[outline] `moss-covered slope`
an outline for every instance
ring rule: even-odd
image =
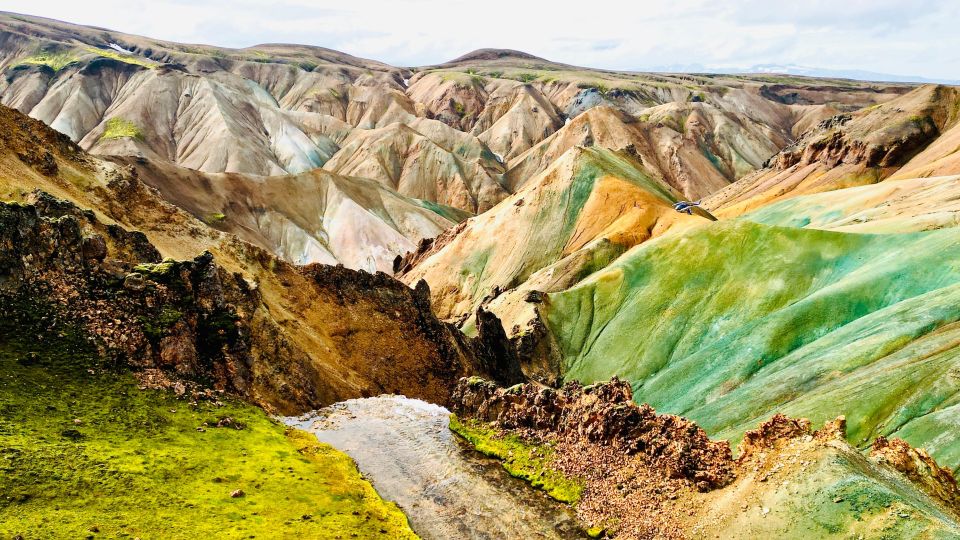
[[[393,504],[384,502],[360,475],[350,458],[304,433],[285,429],[256,408],[223,398],[196,401],[160,391],[140,389],[132,376],[100,364],[90,346],[64,326],[40,337],[34,334],[40,320],[16,320],[6,314],[0,321],[0,494],[0,536],[31,538],[135,537],[146,538],[332,538],[339,534],[371,538],[415,538],[403,515]]]
[[[570,290],[551,295],[545,309],[549,326],[562,347],[567,378],[591,382],[619,375],[633,381],[636,400],[693,419],[714,436],[735,438],[775,412],[808,417],[818,424],[845,413],[850,441],[860,446],[878,435],[897,434],[916,446],[926,446],[942,462],[955,469],[959,464],[957,430],[941,431],[960,397],[960,380],[957,376],[960,334],[960,232],[952,230],[896,235],[861,235],[768,226],[749,222],[727,222],[656,240],[638,248]]]

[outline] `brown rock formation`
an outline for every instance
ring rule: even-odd
[[[787,529],[800,537],[847,537],[878,530],[907,517],[919,521],[917,529],[955,534],[958,525],[950,515],[959,515],[956,485],[949,471],[938,466],[924,451],[911,448],[902,441],[879,438],[869,459],[845,441],[845,417],[838,417],[814,433],[809,420],[777,415],[745,435],[735,460],[726,441],[711,441],[696,424],[674,415],[657,415],[650,406],[633,404],[630,385],[617,379],[585,387],[573,382],[558,390],[526,384],[504,389],[477,378],[461,380],[453,394],[453,407],[459,416],[484,422],[496,430],[493,438],[513,436],[540,448],[547,461],[546,468],[583,482],[584,490],[575,508],[579,519],[608,538],[626,539],[732,537],[756,538],[775,537]],[[888,495],[875,508],[859,497],[873,490]],[[834,521],[823,523],[823,515],[834,515]],[[898,472],[907,478],[895,479]]]
[[[874,441],[869,457],[877,461],[888,465],[900,472],[919,485],[929,494],[943,501],[947,502],[956,508],[960,508],[960,490],[952,473],[949,469],[939,466],[936,462],[924,449],[911,447],[906,441],[897,438],[891,439],[881,436]]]
[[[497,424],[503,428],[552,433],[618,448],[630,455],[639,454],[646,456],[652,466],[665,471],[667,478],[689,480],[702,490],[722,487],[733,479],[731,452],[728,443],[710,441],[705,432],[694,423],[674,415],[658,415],[649,405],[637,405],[632,400],[632,390],[628,383],[617,379],[587,387],[572,382],[558,390],[527,384],[504,389],[478,379],[468,379],[458,383],[452,398],[455,412]]]
[[[100,223],[92,213],[44,194],[35,194],[36,205],[0,204],[0,293],[5,316],[18,317],[41,310],[64,326],[74,326],[96,343],[102,355],[114,364],[151,372],[150,379],[175,388],[208,387],[236,394],[272,410],[295,413],[347,398],[384,393],[398,393],[444,404],[458,378],[478,372],[505,382],[514,382],[500,373],[517,373],[515,361],[496,340],[506,336],[485,334],[473,341],[432,315],[426,284],[411,289],[382,273],[374,274],[337,267],[314,265],[295,271],[309,280],[298,293],[332,316],[316,329],[328,338],[329,345],[305,349],[296,323],[269,309],[259,283],[220,267],[209,252],[187,261],[163,260],[142,234]],[[282,276],[292,269],[263,251],[247,245],[248,252]]]

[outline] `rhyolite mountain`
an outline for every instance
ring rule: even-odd
[[[189,510],[193,534],[227,529],[248,535],[386,534],[401,538],[415,534],[396,508],[376,497],[345,456],[272,424],[262,413],[299,413],[348,399],[395,393],[449,406],[465,416],[457,432],[512,471],[572,505],[588,534],[618,538],[735,536],[948,538],[960,534],[960,500],[952,474],[960,470],[960,265],[960,92],[954,87],[790,76],[632,73],[576,67],[506,49],[482,49],[435,66],[397,67],[318,47],[269,43],[240,49],[174,43],[24,15],[1,13],[0,23],[0,350],[0,436],[0,492],[0,534],[72,537],[98,530],[141,537],[151,529],[176,538],[177,507]],[[302,478],[329,477],[308,496],[322,501],[315,516],[290,498]],[[111,480],[99,481],[50,456],[65,453]],[[63,507],[92,508],[88,492],[98,496],[101,525]],[[179,483],[178,459],[212,477]],[[202,458],[204,445],[236,469],[222,474]],[[152,495],[140,502],[123,497],[130,484]],[[40,408],[59,392],[78,397]],[[255,504],[277,505],[265,522]],[[703,203],[679,213],[673,205],[684,200]]]
[[[0,66],[5,72],[0,101],[47,123],[94,153],[156,157],[203,172],[235,172],[262,175],[297,173],[323,166],[334,172],[372,177],[404,194],[475,212],[485,210],[513,191],[536,166],[529,163],[512,175],[509,170],[533,156],[520,156],[590,109],[604,105],[623,112],[643,124],[639,133],[610,133],[616,146],[652,144],[650,159],[658,159],[657,170],[693,199],[754,170],[811,125],[838,112],[885,102],[910,87],[794,78],[775,83],[775,77],[659,75],[588,70],[511,52],[481,51],[438,66],[398,68],[320,48],[289,45],[261,45],[239,50],[175,44],[33,17],[8,14],[0,18],[3,39]],[[698,173],[711,169],[704,179],[694,180],[683,162],[700,159]],[[594,126],[596,139],[622,126]],[[570,135],[536,152],[574,143]],[[706,145],[705,157],[692,156],[697,145]]]

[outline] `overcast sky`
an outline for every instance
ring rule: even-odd
[[[301,43],[322,46],[400,66],[436,64],[480,47],[514,48],[564,63],[602,68],[632,70],[675,68],[744,68],[766,64],[788,64],[838,70],[859,70],[960,81],[960,1],[956,0],[723,0],[626,0],[533,2],[528,0],[344,0],[335,3],[313,0],[287,0],[271,3],[255,0],[88,0],[78,1],[4,0],[0,9],[43,16],[167,40],[233,47],[244,47],[267,42]]]

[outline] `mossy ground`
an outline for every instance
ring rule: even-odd
[[[488,456],[501,460],[504,469],[513,476],[528,481],[535,487],[543,490],[553,498],[561,502],[573,504],[579,501],[583,488],[582,482],[567,477],[550,467],[553,450],[550,446],[527,443],[514,435],[503,435],[479,421],[468,419],[461,420],[455,415],[450,415],[450,429],[465,439],[478,451]]]
[[[255,407],[223,398],[222,405],[204,401],[194,404],[165,392],[140,390],[132,375],[100,365],[84,341],[66,331],[62,336],[39,336],[5,317],[0,328],[0,537],[49,538],[242,538],[415,538],[403,515],[393,504],[384,502],[358,472],[350,458],[305,433],[286,429]],[[226,416],[244,425],[243,429],[214,426]],[[239,488],[245,495],[230,497]]]
[[[41,65],[49,67],[55,71],[58,71],[77,60],[76,58],[68,52],[63,51],[59,52],[52,52],[42,51],[21,60],[18,65]]]
[[[109,119],[106,123],[105,130],[101,136],[101,140],[117,139],[127,137],[137,139],[143,139],[143,134],[139,127],[131,121],[117,117]]]
[[[92,47],[85,47],[86,51],[102,57],[108,58],[130,64],[141,66],[149,69],[153,69],[157,67],[157,63],[137,55],[125,54],[109,49],[103,49]]]

